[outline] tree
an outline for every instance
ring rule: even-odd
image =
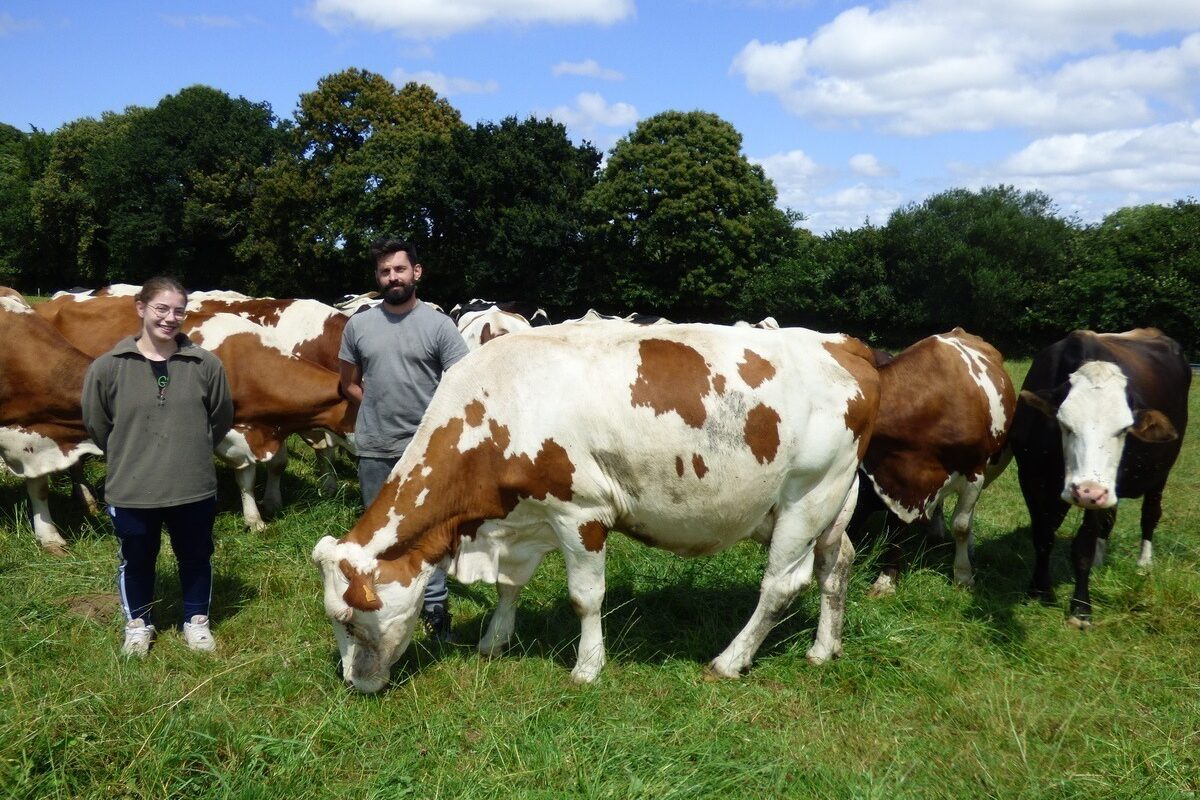
[[[1034,310],[1054,282],[1065,273],[1074,230],[1070,224],[1056,216],[1050,198],[1041,192],[1021,192],[1012,187],[1000,186],[974,191],[956,188],[893,212],[883,232],[887,276],[896,294],[892,321],[895,331],[918,337],[960,326],[1001,343],[1028,343],[1041,336],[1040,317]]]
[[[1119,209],[1081,233],[1069,273],[1056,282],[1047,302],[1046,317],[1062,331],[1081,328],[1112,332],[1145,326],[1159,327],[1180,342],[1193,356],[1200,352],[1200,222],[1200,203],[1190,198],[1169,206],[1147,205]]]
[[[264,260],[263,283],[289,286],[291,291],[329,297],[361,287],[369,272],[366,253],[371,241],[384,234],[398,235],[420,241],[428,240],[431,224],[413,187],[423,150],[448,140],[452,132],[464,126],[457,111],[427,86],[410,82],[399,90],[383,76],[360,69],[348,69],[321,79],[315,91],[301,96],[291,132],[290,157],[279,161],[261,176],[261,190],[254,209],[254,237],[250,248]]]
[[[49,159],[51,136],[37,128],[26,134],[11,126],[0,124],[0,284],[15,285],[25,283],[22,279],[31,275],[40,256],[34,223],[32,185],[45,171]]]
[[[433,296],[449,299],[473,297],[534,299],[558,315],[577,302],[579,276],[584,257],[582,197],[595,182],[600,155],[590,144],[572,145],[563,125],[544,119],[508,117],[499,123],[478,123],[474,128],[457,130],[443,148],[429,148],[418,171],[413,193],[421,199],[432,226],[425,250],[434,267],[426,278]]]
[[[751,271],[775,263],[786,255],[796,235],[788,215],[775,207],[776,191],[759,166],[750,164],[741,152],[741,135],[728,123],[711,113],[670,111],[642,121],[630,135],[617,143],[599,180],[585,198],[594,259],[586,280],[592,298],[611,298],[612,309],[654,311],[684,318],[729,320]]]
[[[95,286],[108,282],[109,262],[107,242],[110,213],[116,198],[110,183],[112,168],[105,165],[105,155],[126,132],[132,119],[146,110],[132,106],[122,114],[107,112],[98,120],[85,118],[66,124],[53,133],[46,168],[31,189],[35,231],[43,257],[27,271],[26,280],[37,286],[56,288],[80,285]]]
[[[139,281],[165,271],[196,287],[246,288],[247,269],[238,249],[247,231],[249,210],[256,188],[256,170],[271,163],[282,142],[270,107],[203,86],[193,86],[164,98],[153,108],[131,117],[127,132],[100,151],[97,168],[104,173],[112,196],[107,243],[110,261],[109,278]]]

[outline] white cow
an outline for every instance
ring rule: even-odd
[[[799,329],[772,332],[703,325],[644,327],[603,324],[551,326],[507,335],[479,349],[447,371],[418,431],[375,502],[345,537],[320,539],[312,553],[324,580],[324,603],[339,645],[345,679],[363,692],[379,691],[411,639],[427,578],[439,563],[457,580],[494,582],[501,601],[478,648],[485,654],[499,654],[513,635],[516,597],[547,552],[558,549],[565,559],[570,599],[581,619],[581,636],[573,680],[595,681],[606,659],[600,623],[607,535],[614,530],[687,557],[717,552],[744,538],[755,538],[770,549],[758,606],[747,625],[710,666],[717,675],[735,677],[748,668],[762,641],[801,588],[817,576],[822,596],[817,636],[807,658],[815,664],[839,655],[846,581],[853,550],[844,532],[855,503],[856,469],[868,443],[878,408],[878,378],[868,349],[858,340]]]
[[[531,323],[518,313],[503,311],[494,306],[485,310],[467,312],[458,317],[457,326],[470,350],[474,350],[496,338],[520,330],[530,330]]]

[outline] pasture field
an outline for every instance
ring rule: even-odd
[[[752,671],[740,681],[705,682],[701,667],[726,645],[754,609],[764,556],[751,542],[716,556],[688,561],[611,537],[605,624],[610,660],[596,686],[576,687],[568,679],[579,625],[567,599],[561,558],[551,555],[521,597],[515,648],[507,657],[484,661],[473,648],[496,598],[490,586],[453,587],[454,630],[461,644],[437,648],[417,640],[380,696],[359,696],[338,680],[334,639],[322,609],[319,577],[307,556],[320,535],[344,533],[358,515],[353,467],[341,464],[341,496],[317,496],[310,453],[299,443],[284,485],[286,510],[259,536],[243,530],[230,474],[223,470],[213,615],[219,650],[212,657],[189,652],[169,623],[179,620],[178,587],[168,546],[160,560],[159,642],[144,662],[119,656],[121,621],[113,588],[117,549],[107,519],[89,520],[72,507],[66,485],[58,485],[51,503],[73,551],[59,559],[41,553],[25,520],[23,487],[9,476],[0,482],[0,797],[13,798],[529,797],[533,798],[976,797],[1019,798],[1196,797],[1200,787],[1200,417],[1194,390],[1191,431],[1168,487],[1151,572],[1137,571],[1139,502],[1122,500],[1108,565],[1092,573],[1096,626],[1083,634],[1065,626],[1065,609],[1072,585],[1065,554],[1080,512],[1068,516],[1055,551],[1056,606],[1026,601],[1032,558],[1027,515],[1012,466],[983,497],[976,519],[977,588],[968,592],[951,586],[952,544],[922,545],[893,598],[868,600],[875,550],[861,549],[852,573],[843,659],[816,669],[803,659],[817,619],[817,592],[811,586],[765,644]],[[1029,362],[1010,364],[1019,380]]]

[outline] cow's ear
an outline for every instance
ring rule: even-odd
[[[1173,441],[1179,438],[1178,432],[1166,415],[1159,411],[1142,409],[1136,412],[1134,423],[1129,432],[1136,438],[1146,442],[1163,443]]]
[[[1049,418],[1054,419],[1057,414],[1057,408],[1047,393],[1039,393],[1028,390],[1021,390],[1019,397],[1019,401],[1024,403]]]
[[[345,560],[340,563],[341,572],[349,579],[349,586],[343,594],[342,598],[350,607],[364,611],[376,611],[382,608],[382,603],[375,590],[373,574],[365,575],[352,567]]]

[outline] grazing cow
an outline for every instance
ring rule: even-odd
[[[749,536],[769,546],[758,606],[746,626],[710,666],[715,675],[735,677],[747,669],[766,635],[800,589],[817,576],[822,596],[816,639],[807,656],[815,664],[839,655],[847,576],[853,550],[843,530],[854,508],[857,465],[868,443],[878,404],[878,379],[866,347],[855,339],[797,329],[780,332],[742,331],[706,324],[648,329],[624,325],[562,326],[509,334],[476,351],[447,371],[417,433],[374,503],[341,541],[327,535],[314,547],[313,558],[324,576],[324,602],[340,648],[344,678],[361,691],[377,691],[387,683],[390,667],[409,644],[425,583],[436,564],[462,582],[494,581],[501,599],[478,649],[487,656],[501,652],[513,633],[516,596],[547,552],[558,549],[565,559],[570,599],[582,622],[574,681],[593,682],[606,660],[601,625],[606,539],[612,529],[686,557],[713,553]]]
[[[974,584],[970,556],[974,508],[983,489],[1003,471],[1012,456],[1006,443],[1016,404],[1014,387],[1003,365],[1003,356],[984,340],[957,328],[948,333],[924,338],[895,356],[872,352],[880,378],[880,408],[871,442],[860,469],[867,479],[860,482],[859,501],[849,531],[857,539],[871,513],[882,508],[888,515],[887,529],[894,531],[913,520],[928,520],[940,535],[945,532],[941,512],[946,497],[958,495],[951,526],[956,544],[954,583],[967,587]],[[870,594],[874,596],[893,593],[900,563],[899,545],[891,544]]]
[[[1154,328],[1146,328],[1111,335],[1078,330],[1042,351],[1034,358],[1024,383],[1010,438],[1017,464],[1021,489],[1030,513],[1035,562],[1030,594],[1044,601],[1053,602],[1049,563],[1055,533],[1072,504],[1084,508],[1083,521],[1072,543],[1071,562],[1076,578],[1068,622],[1079,629],[1090,627],[1092,610],[1088,584],[1099,540],[1107,540],[1115,521],[1118,498],[1144,497],[1141,514],[1142,547],[1139,565],[1149,566],[1152,556],[1152,535],[1162,513],[1162,497],[1168,475],[1180,451],[1187,422],[1187,398],[1192,373],[1178,343]]]
[[[456,323],[460,322],[461,317],[471,312],[484,311],[493,308],[522,316],[534,327],[549,325],[550,321],[547,313],[533,302],[516,300],[502,301],[494,301],[475,298],[464,303],[456,305],[450,309],[449,315]]]
[[[460,316],[457,322],[458,329],[470,350],[474,350],[496,338],[516,331],[531,329],[531,324],[521,315],[500,310],[494,306],[485,310],[468,312]]]
[[[46,323],[23,301],[11,296],[0,296],[0,389],[0,462],[18,476],[24,478],[31,505],[33,532],[42,547],[55,554],[64,554],[66,544],[51,519],[48,503],[50,474],[73,467],[84,454],[102,453],[90,440],[82,420],[80,402],[83,380],[91,359],[71,345]]]

